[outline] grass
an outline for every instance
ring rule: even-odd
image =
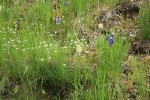
[[[0,12],[0,28],[0,75],[0,94],[1,99],[7,98],[14,99],[30,99],[34,100],[39,99],[52,99],[56,100],[60,99],[79,100],[117,100],[115,99],[121,100],[129,98],[125,96],[129,87],[129,86],[133,87],[133,82],[137,81],[136,82],[136,88],[139,93],[137,93],[140,99],[144,98],[149,99],[148,94],[149,89],[146,85],[147,81],[146,74],[148,66],[142,63],[138,64],[135,58],[132,58],[130,62],[131,66],[134,65],[134,73],[128,76],[127,79],[126,84],[121,83],[123,70],[122,69],[125,61],[127,57],[130,46],[130,42],[126,40],[119,36],[116,31],[114,37],[114,42],[111,47],[106,39],[106,35],[102,35],[97,37],[94,41],[88,43],[88,39],[78,33],[79,31],[78,29],[85,25],[87,28],[87,32],[91,32],[90,25],[93,25],[91,16],[95,12],[97,16],[97,10],[91,14],[92,9],[98,9],[97,5],[96,5],[98,1],[87,0],[86,2],[82,0],[74,0],[68,1],[68,6],[64,5],[65,0],[60,1],[62,2],[56,2],[56,10],[54,7],[55,3],[49,2],[39,1],[35,3],[24,3],[20,0],[18,5],[11,4],[7,8],[8,2],[3,2],[3,8]],[[81,54],[76,53],[77,45],[81,46],[82,50]],[[56,19],[57,17],[61,18],[61,22],[57,22]],[[109,5],[115,2],[119,2],[116,0],[111,2]],[[85,51],[89,51],[89,54],[86,54]],[[142,72],[138,70],[142,68]]]
[[[150,40],[150,30],[149,26],[150,22],[150,17],[149,16],[150,12],[149,7],[150,3],[145,4],[142,8],[141,6],[141,9],[139,13],[138,24],[138,25],[140,28],[140,32],[141,34],[140,35],[143,40]]]

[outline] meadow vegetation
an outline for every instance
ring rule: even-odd
[[[0,21],[0,99],[31,100],[125,100],[135,98],[141,100],[150,100],[149,93],[150,91],[148,79],[149,62],[144,63],[139,55],[137,58],[133,55],[128,53],[131,46],[131,41],[134,39],[122,37],[119,32],[115,30],[109,33],[101,34],[103,27],[97,27],[101,24],[98,19],[100,14],[99,10],[106,6],[114,7],[117,2],[123,2],[118,0],[46,0],[40,0],[36,1],[32,0],[30,1],[19,0],[15,3],[10,0],[1,0]],[[139,13],[139,19],[137,20],[142,38],[148,41],[150,36],[149,25],[150,11],[147,7],[143,7]],[[96,26],[99,35],[93,36],[91,26]],[[130,66],[131,71],[125,74],[123,69],[126,64]],[[86,34],[81,34],[82,28],[86,28]]]

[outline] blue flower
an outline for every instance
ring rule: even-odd
[[[60,17],[56,17],[56,23],[60,23],[61,22],[61,18]]]
[[[109,41],[109,46],[113,46],[112,45],[114,42],[114,37],[111,37]]]
[[[112,46],[114,42],[114,33],[112,33],[111,37],[109,36],[106,37],[106,41],[108,41],[109,46]]]
[[[66,1],[64,2],[65,6],[68,6],[68,2]]]
[[[106,38],[107,42],[110,38],[108,35]]]

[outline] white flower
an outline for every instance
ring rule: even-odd
[[[51,46],[52,46],[52,44],[48,44]]]
[[[52,59],[50,58],[52,57],[48,57],[48,60]]]
[[[76,53],[80,55],[82,51],[82,49],[81,45],[77,44],[79,45],[76,45]]]
[[[44,44],[44,47],[48,47],[48,44]]]
[[[6,45],[7,44],[2,45],[5,47]]]
[[[63,66],[66,66],[66,64],[63,64]]]
[[[132,37],[135,37],[135,35],[130,33],[129,35]]]
[[[47,42],[45,41],[43,41],[43,44]]]
[[[12,40],[11,38],[10,41],[14,42],[13,38]]]
[[[103,24],[101,23],[99,23],[98,27],[100,28],[98,29],[103,29]]]
[[[40,61],[44,61],[44,58],[41,58]]]
[[[62,48],[66,49],[68,47],[65,46]]]
[[[68,37],[70,37],[70,34],[68,34]]]

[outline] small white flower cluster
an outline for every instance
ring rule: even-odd
[[[134,37],[136,37],[136,35],[137,34],[133,33],[130,32],[129,36]]]

